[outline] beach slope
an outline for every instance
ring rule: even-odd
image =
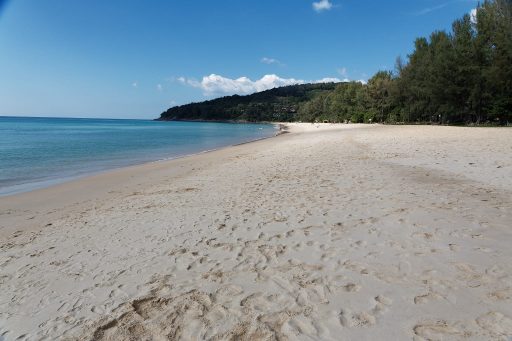
[[[0,339],[161,340],[224,340],[229,339],[252,340],[505,340],[512,336],[512,129],[502,128],[465,128],[461,127],[289,124],[290,134],[181,159],[121,169],[45,189],[0,199]]]

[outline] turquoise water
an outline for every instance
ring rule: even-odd
[[[173,158],[267,137],[275,135],[275,126],[267,124],[242,124],[183,122],[162,122],[142,120],[77,119],[73,118],[38,118],[0,117],[0,196],[43,187],[69,179],[105,170],[152,161]]]

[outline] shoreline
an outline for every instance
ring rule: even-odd
[[[253,338],[258,339],[436,339],[504,339],[512,334],[512,232],[509,225],[512,220],[512,130],[437,127],[315,124],[288,124],[292,133],[174,160],[134,166],[32,192],[0,199],[0,321],[0,334],[3,338],[96,340],[101,341],[156,338],[207,339]]]
[[[203,155],[219,152],[227,152],[234,148],[249,145],[279,137],[286,134],[299,134],[313,132],[318,129],[322,131],[342,130],[356,128],[370,128],[380,126],[376,124],[314,123],[305,123],[288,122],[284,123],[273,123],[277,131],[274,135],[245,142],[229,145],[214,149],[206,150],[173,158],[168,158],[108,169],[75,177],[67,178],[63,181],[58,180],[47,186],[0,196],[0,215],[6,222],[0,225],[0,239],[15,231],[15,227],[4,227],[9,225],[11,207],[23,206],[23,211],[43,203],[42,208],[50,207],[55,204],[62,208],[75,205],[81,202],[109,195],[118,191],[121,183],[115,180],[119,176],[132,178],[141,176],[144,172],[156,169],[160,171],[168,167],[172,167],[174,162],[179,162],[182,168],[181,162],[187,163],[190,158],[192,163]],[[483,127],[453,127],[451,128],[468,129],[480,128],[484,130],[493,128]],[[45,202],[42,197],[50,197],[55,201]],[[66,203],[71,196],[73,204]],[[82,187],[89,187],[86,191],[81,191]],[[449,127],[451,126],[425,126],[429,127]],[[59,196],[67,198],[59,201]],[[140,178],[141,184],[147,182]],[[95,182],[102,184],[95,187]],[[54,219],[53,214],[48,220]],[[409,127],[416,127],[416,124]],[[159,167],[151,167],[154,165]]]
[[[189,159],[194,160],[204,155],[225,151],[238,147],[260,142],[275,138],[290,131],[283,132],[285,124],[277,123],[274,125],[277,131],[274,135],[257,139],[185,155],[179,157],[163,159],[104,170],[56,182],[44,187],[0,196],[0,217],[5,221],[0,226],[0,240],[9,234],[15,232],[18,228],[10,225],[11,211],[17,211],[21,205],[23,210],[45,208],[55,205],[66,211],[71,206],[103,196],[109,197],[112,191],[118,191],[121,183],[115,180],[120,176],[132,178],[140,176],[146,171],[156,170],[161,171],[168,167],[182,167],[181,162],[187,163]],[[95,182],[100,182],[100,186],[93,186],[85,191],[81,192],[81,188],[88,187]],[[55,215],[51,215],[43,221],[55,220]],[[45,203],[45,197],[53,198],[53,202]],[[33,230],[37,224],[25,230]],[[59,200],[59,197],[65,197],[65,200]],[[70,197],[72,204],[68,203]],[[18,207],[13,209],[9,207]]]
[[[45,179],[38,181],[10,185],[0,189],[0,198],[8,197],[19,194],[31,192],[74,181],[96,175],[98,175],[125,168],[158,162],[170,161],[223,149],[242,144],[250,143],[274,137],[282,134],[281,129],[282,124],[278,123],[263,123],[274,126],[275,133],[266,137],[263,137],[238,143],[231,144],[215,148],[203,150],[187,154],[156,159],[147,161],[141,161],[127,164],[127,165],[88,171],[86,170],[75,175],[60,177],[58,176]],[[218,123],[224,123],[228,124],[230,122],[215,122]],[[22,188],[18,189],[11,190],[14,188]]]

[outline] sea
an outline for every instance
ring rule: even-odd
[[[117,119],[47,118],[25,117],[0,117],[0,196],[8,195],[46,187],[80,177],[112,169],[155,161],[172,159],[269,137],[276,134],[276,126],[271,124],[216,123],[163,121]]]

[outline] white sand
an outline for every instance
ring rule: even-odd
[[[512,129],[411,126],[377,126],[292,124],[291,134],[183,159],[128,168],[29,193],[0,198],[0,340],[30,339],[159,340],[173,339],[309,340],[505,340],[512,335]]]

